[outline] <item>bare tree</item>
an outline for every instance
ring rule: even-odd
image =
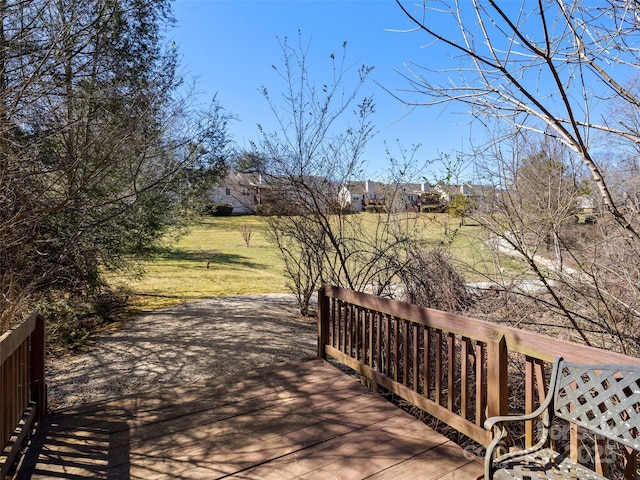
[[[350,286],[354,286],[343,242],[344,222],[332,220],[332,214],[339,212],[338,193],[340,184],[353,176],[362,166],[361,152],[372,132],[372,127],[368,119],[373,109],[372,99],[364,97],[358,105],[357,96],[372,68],[364,66],[356,70],[346,63],[346,41],[342,46],[342,55],[330,54],[332,73],[330,80],[317,85],[311,77],[307,61],[308,46],[300,33],[293,47],[287,37],[281,43],[283,56],[281,68],[274,67],[283,83],[282,105],[272,98],[267,88],[263,88],[263,92],[281,128],[275,132],[263,132],[261,150],[267,159],[269,191],[262,199],[270,208],[272,215],[267,217],[271,237],[279,247],[286,264],[292,278],[293,286],[301,301],[300,311],[306,313],[311,292],[317,288],[319,280],[327,278],[323,268],[326,259],[336,266],[337,274]],[[351,90],[345,90],[348,78],[354,82]],[[349,118],[350,109],[356,107],[354,118]],[[265,196],[271,197],[266,203]]]
[[[508,248],[522,256],[543,287],[543,292],[526,294],[571,329],[583,342],[613,345],[627,353],[640,351],[637,329],[639,320],[638,297],[638,257],[640,253],[639,216],[630,195],[607,171],[609,166],[602,150],[611,146],[636,157],[640,136],[636,120],[640,102],[636,85],[640,66],[638,6],[635,2],[612,0],[600,3],[545,0],[511,3],[468,1],[424,1],[417,4],[396,0],[414,29],[429,38],[429,48],[440,48],[438,58],[449,58],[449,64],[438,63],[434,68],[414,62],[404,76],[411,88],[400,99],[414,105],[456,104],[468,108],[469,118],[488,126],[487,142],[475,152],[479,167],[501,192],[496,201],[474,214]],[[576,225],[574,221],[578,201],[592,197],[591,192],[596,192],[604,208],[594,225]],[[544,252],[545,245],[552,246],[553,252]]]
[[[247,248],[250,246],[250,242],[253,232],[253,227],[250,225],[246,224],[242,224],[239,226],[239,230],[242,236],[244,241]]]
[[[307,63],[308,46],[299,35],[297,44],[292,45],[287,38],[282,42],[283,66],[275,69],[283,83],[283,94],[277,102],[265,88],[264,94],[281,128],[277,132],[263,132],[260,152],[268,159],[265,176],[268,187],[262,190],[263,207],[271,212],[267,219],[270,237],[280,249],[294,292],[298,295],[301,313],[308,313],[308,301],[321,282],[343,286],[351,289],[391,295],[398,280],[398,272],[411,256],[411,245],[417,244],[416,214],[407,212],[394,191],[402,179],[410,178],[418,170],[415,149],[402,150],[396,160],[389,152],[391,189],[385,193],[386,211],[382,213],[357,215],[347,210],[340,200],[341,188],[360,177],[363,168],[362,151],[374,130],[369,118],[373,112],[373,99],[365,97],[358,101],[358,95],[372,68],[364,66],[357,69],[346,62],[346,41],[342,46],[343,54],[330,54],[331,70],[330,80],[317,83],[312,79]]]
[[[469,106],[471,116],[488,124],[495,120],[512,125],[507,134],[524,130],[555,138],[574,151],[589,170],[593,181],[614,220],[634,243],[640,243],[636,224],[614,196],[595,155],[596,148],[606,142],[622,143],[631,148],[640,141],[640,133],[634,126],[606,116],[607,110],[623,103],[631,110],[638,110],[640,99],[628,85],[640,65],[640,51],[636,47],[640,31],[637,26],[638,7],[635,2],[611,0],[601,4],[578,2],[569,3],[557,0],[522,1],[519,5],[512,3],[501,5],[494,1],[424,1],[418,6],[396,0],[416,30],[424,33],[436,44],[447,50],[451,60],[451,66],[436,70],[413,63],[406,77],[415,92],[426,95],[425,105],[459,102]],[[614,70],[609,65],[621,65]],[[444,80],[437,84],[439,75]],[[409,103],[418,103],[404,98]]]
[[[296,295],[299,307],[299,311],[302,316],[311,316],[310,301],[317,290],[322,277],[322,270],[324,262],[324,255],[327,249],[326,238],[321,228],[313,219],[302,216],[291,217],[286,215],[276,215],[268,217],[267,237],[279,250],[283,260],[290,290]]]

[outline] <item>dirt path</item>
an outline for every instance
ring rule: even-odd
[[[314,319],[302,320],[296,317],[295,299],[292,295],[266,294],[200,300],[143,315],[125,324],[120,330],[97,337],[95,347],[88,353],[49,361],[47,374],[50,408],[57,409],[81,403],[105,399],[167,386],[182,385],[195,380],[236,373],[241,379],[241,372],[287,360],[306,358],[316,354],[316,325]]]

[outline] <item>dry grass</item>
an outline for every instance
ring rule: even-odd
[[[181,240],[168,244],[155,261],[145,263],[146,276],[140,279],[117,277],[112,278],[112,283],[127,286],[132,292],[132,307],[141,310],[153,310],[197,299],[233,295],[289,292],[283,264],[277,249],[266,240],[264,218],[256,216],[232,216],[228,217],[203,217]],[[487,233],[477,225],[460,226],[460,220],[444,214],[421,214],[417,224],[426,246],[444,246],[450,249],[453,261],[467,282],[483,281],[488,276],[492,277],[498,269],[507,265],[504,261],[497,263],[485,241]],[[252,233],[249,248],[245,244],[242,229],[249,226]],[[364,221],[374,224],[377,220],[377,214],[362,213]],[[394,220],[412,222],[411,218],[399,215]]]
[[[478,282],[501,279],[505,276],[521,276],[526,268],[523,263],[507,255],[497,255],[492,251],[487,242],[489,232],[478,224],[468,219],[463,223],[461,219],[447,214],[426,214],[404,213],[395,215],[394,220],[410,224],[416,221],[416,227],[427,248],[445,247],[450,253],[453,264],[466,282]],[[377,214],[363,213],[366,219],[370,219],[371,225],[375,224]]]
[[[277,251],[265,240],[263,218],[251,216],[233,216],[229,217],[206,217],[191,228],[189,233],[176,242],[166,247],[156,260],[145,264],[146,277],[138,280],[114,278],[114,283],[125,283],[134,293],[133,306],[139,309],[155,309],[202,298],[247,294],[272,293],[288,293],[282,262]],[[250,246],[246,246],[240,229],[241,225],[251,225],[253,229]]]

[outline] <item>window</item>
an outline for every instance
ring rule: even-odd
[[[231,190],[230,188],[226,188],[225,190],[225,194],[226,196],[230,196],[231,194]]]

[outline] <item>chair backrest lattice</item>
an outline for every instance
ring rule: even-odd
[[[640,367],[628,365],[587,365],[561,361],[559,365],[554,393],[554,415],[621,444],[640,451]]]

